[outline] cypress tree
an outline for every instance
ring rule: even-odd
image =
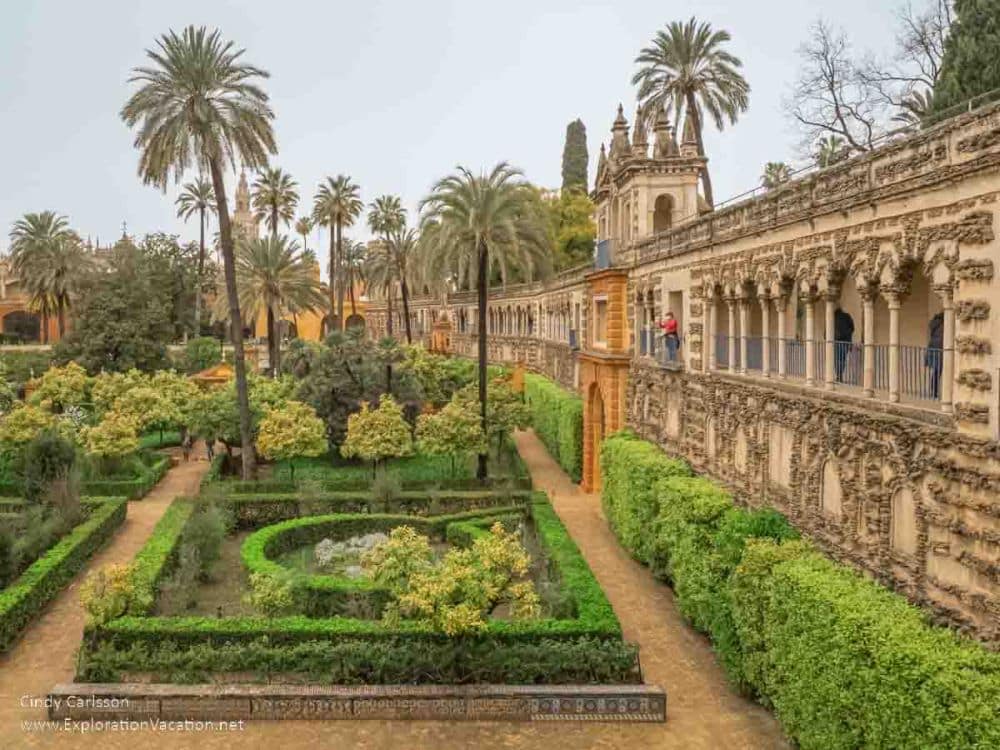
[[[577,189],[586,192],[588,184],[587,170],[588,166],[588,156],[585,125],[579,118],[567,125],[562,162],[562,189],[565,191]]]
[[[945,48],[940,75],[934,90],[934,110],[938,112],[1000,87],[1000,56],[997,52],[1000,48],[1000,0],[955,0],[955,17]]]

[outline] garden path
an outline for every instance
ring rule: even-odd
[[[266,722],[250,725],[240,733],[107,733],[83,736],[53,732],[24,733],[20,721],[44,718],[42,709],[21,710],[17,703],[22,694],[42,694],[54,684],[72,679],[73,657],[83,620],[76,595],[80,578],[64,592],[0,664],[0,748],[37,748],[60,747],[130,750],[147,747],[210,750],[234,747],[251,749],[314,750],[321,747],[450,750],[454,748],[535,748],[547,750],[587,750],[591,748],[626,748],[696,750],[766,750],[789,747],[776,720],[767,710],[740,697],[729,687],[706,639],[683,623],[669,588],[655,581],[646,568],[633,561],[617,543],[601,513],[599,496],[582,493],[556,464],[533,433],[518,433],[516,442],[538,488],[549,492],[555,507],[599,579],[620,618],[627,638],[640,644],[645,680],[664,686],[668,695],[666,724],[633,725],[554,723],[338,722]],[[130,507],[129,522],[89,566],[128,560],[136,552],[173,496],[190,491],[204,469],[197,464],[176,466],[147,499]]]

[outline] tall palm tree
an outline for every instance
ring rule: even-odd
[[[391,338],[393,334],[393,301],[397,279],[398,269],[386,242],[380,240],[374,246],[371,252],[367,253],[364,272],[371,290],[380,290],[385,297],[387,311],[386,326],[387,336]],[[393,370],[391,361],[386,363],[386,389],[388,393],[392,391]]]
[[[152,65],[135,68],[129,82],[140,84],[121,110],[121,117],[129,127],[137,127],[135,145],[140,151],[139,174],[144,182],[164,189],[170,178],[179,179],[190,166],[209,170],[215,195],[234,352],[234,364],[240,426],[243,478],[250,479],[255,463],[239,297],[236,281],[233,236],[222,169],[228,162],[235,170],[237,163],[254,170],[263,168],[277,149],[272,127],[273,113],[258,80],[269,77],[266,71],[241,61],[245,51],[222,39],[220,32],[189,26],[179,34],[171,30],[157,41],[155,49],[146,50]]]
[[[303,216],[296,220],[294,230],[303,238],[303,253],[308,252],[308,233],[312,230],[313,225],[309,217]]]
[[[351,316],[357,315],[357,308],[355,294],[355,286],[358,281],[365,283],[365,264],[367,252],[367,246],[361,242],[348,240],[345,245],[344,256],[344,262],[346,270],[346,278],[351,306]]]
[[[552,248],[546,221],[534,191],[522,178],[520,171],[501,161],[490,172],[476,175],[464,167],[437,182],[420,206],[424,214],[421,233],[423,270],[428,279],[467,279],[476,286],[478,301],[478,342],[480,418],[484,433],[487,427],[487,362],[486,329],[489,281],[491,269],[496,268],[505,284],[509,269],[515,267],[529,279],[534,275],[544,276],[550,272]],[[477,475],[484,480],[487,473],[487,454],[480,454]]]
[[[761,179],[762,185],[769,190],[774,189],[787,182],[791,179],[791,171],[789,166],[783,162],[768,162],[765,166]]]
[[[242,240],[236,248],[236,271],[241,310],[249,317],[256,318],[262,312],[266,312],[269,357],[274,375],[280,374],[280,322],[286,314],[295,316],[305,311],[315,311],[325,306],[326,300],[322,285],[314,275],[312,266],[299,252],[298,243],[283,236]],[[224,307],[216,312],[218,317],[225,317]]]
[[[64,337],[66,330],[66,315],[78,290],[80,280],[91,265],[91,256],[87,254],[75,233],[69,229],[67,219],[50,211],[29,213],[14,223],[10,235],[12,246],[12,267],[36,310],[42,315],[47,336],[47,319],[53,313],[57,316],[59,336]]]
[[[201,298],[204,270],[206,247],[205,243],[206,221],[208,213],[215,211],[214,192],[211,183],[202,177],[198,177],[195,181],[186,183],[175,202],[178,207],[177,215],[186,221],[197,212],[199,219],[199,250],[195,296],[194,325],[196,337],[201,335]]]
[[[345,175],[339,175],[335,178],[327,178],[326,183],[321,184],[315,196],[312,218],[315,223],[330,227],[330,245],[329,262],[331,315],[337,315],[339,329],[344,330],[343,304],[344,300],[344,287],[341,268],[342,254],[342,231],[345,226],[351,226],[363,210],[363,204],[359,196],[361,188]]]
[[[251,200],[257,220],[263,221],[273,237],[278,237],[279,223],[289,224],[294,217],[294,212],[299,200],[296,183],[289,174],[277,167],[264,169],[256,178],[252,188]]]
[[[408,345],[412,343],[412,337],[409,310],[408,288],[405,270],[405,250],[410,249],[416,244],[416,236],[414,232],[409,248],[404,246],[404,265],[400,265],[397,251],[401,246],[393,240],[403,240],[406,214],[399,197],[391,195],[381,195],[371,203],[368,216],[368,223],[371,230],[382,239],[390,256],[397,265],[396,277],[399,283],[404,315],[404,326]]]
[[[848,153],[846,141],[844,138],[836,135],[830,135],[819,140],[817,146],[816,160],[819,168],[826,168],[833,165],[847,157]]]
[[[732,39],[727,30],[714,31],[708,22],[700,23],[693,16],[687,23],[673,22],[657,33],[649,46],[642,49],[635,61],[640,66],[631,81],[638,86],[638,96],[643,120],[650,123],[660,109],[673,109],[675,122],[680,122],[682,112],[692,124],[700,157],[705,155],[703,136],[703,116],[706,111],[718,129],[722,130],[727,120],[734,125],[739,115],[747,109],[750,88],[740,71],[742,62],[723,47]],[[704,197],[711,208],[715,206],[710,174],[706,167],[701,174]]]

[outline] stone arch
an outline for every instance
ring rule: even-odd
[[[820,506],[823,514],[837,519],[841,519],[843,512],[843,492],[841,484],[838,459],[831,456],[824,462],[821,476],[820,499]]]
[[[364,328],[365,324],[365,318],[358,314],[353,314],[348,316],[345,322],[348,329],[353,329]]]
[[[587,397],[586,406],[584,439],[587,443],[585,452],[584,481],[592,493],[600,493],[602,483],[600,467],[600,454],[601,444],[606,434],[607,420],[605,410],[605,398],[598,383],[594,382],[590,386]]]
[[[673,197],[668,194],[661,194],[655,199],[653,217],[653,231],[656,233],[669,230],[672,226],[674,203]]]

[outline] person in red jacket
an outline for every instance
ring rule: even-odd
[[[664,320],[660,322],[659,326],[663,334],[665,342],[667,354],[667,361],[671,362],[676,361],[677,350],[679,346],[678,321],[674,317],[673,313],[668,311]]]

